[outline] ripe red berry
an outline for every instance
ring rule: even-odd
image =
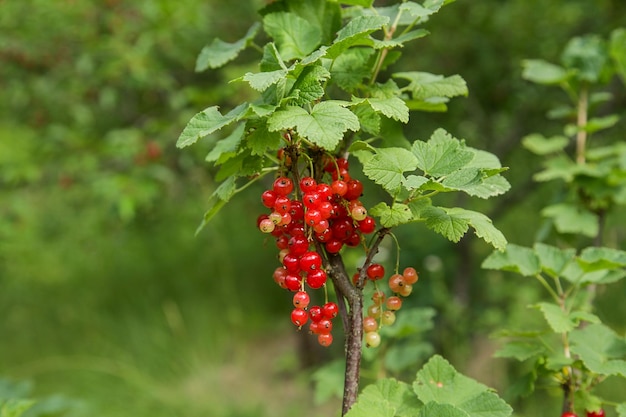
[[[333,342],[333,338],[332,334],[328,333],[324,333],[326,334],[319,334],[318,337],[318,342],[321,346],[326,347],[330,346]]]
[[[307,292],[303,291],[299,291],[295,293],[293,299],[293,303],[294,307],[305,309],[309,306],[310,298]]]
[[[309,208],[306,212],[304,216],[304,220],[307,225],[312,226],[313,226],[319,223],[323,220],[323,217],[319,209]]]
[[[273,184],[273,190],[277,195],[281,196],[285,196],[289,194],[293,191],[293,182],[287,177],[278,177]]]
[[[292,254],[299,256],[303,254],[308,251],[309,245],[308,239],[304,236],[297,235],[291,237],[289,241],[289,249]]]
[[[312,270],[307,273],[306,282],[309,287],[313,289],[318,289],[322,287],[326,283],[327,279],[327,275],[325,271],[321,269],[315,269],[317,270]]]
[[[321,232],[317,232],[317,229],[315,236],[318,241],[324,243],[330,241],[332,238],[332,231],[328,228]],[[321,227],[322,223],[321,221],[318,225],[314,226],[314,230],[317,226]]]
[[[284,281],[286,289],[290,291],[295,292],[301,290],[302,286],[302,278],[298,275],[289,273],[285,277]]]
[[[320,269],[322,264],[322,258],[318,252],[312,251],[308,251],[301,255],[299,262],[300,269],[306,272],[309,272],[315,270]]]
[[[383,278],[384,276],[385,271],[383,266],[382,265],[377,263],[372,263],[374,264],[369,265],[366,271],[367,277],[371,280],[378,280]]]
[[[337,304],[333,302],[327,302],[322,308],[322,312],[324,317],[329,319],[333,319],[337,316],[339,312],[339,308]]]
[[[362,233],[367,234],[371,233],[375,230],[376,224],[374,219],[370,216],[366,216],[364,219],[358,222],[359,228],[359,229]]]
[[[312,306],[309,310],[309,316],[313,323],[314,322],[319,322],[323,317],[323,312],[321,307],[319,306]]]
[[[568,411],[563,413],[562,413],[561,417],[579,417],[573,412]]]
[[[399,274],[393,274],[389,279],[388,285],[392,292],[396,293],[400,293],[401,289],[405,286],[407,285],[405,281],[403,276]]]
[[[282,263],[286,270],[291,273],[295,273],[296,274],[300,272],[299,260],[298,256],[292,253],[288,253],[282,258]]]
[[[274,280],[281,288],[286,289],[285,279],[288,274],[287,270],[283,267],[277,267],[274,272],[273,274],[273,278]]]
[[[308,315],[306,311],[300,308],[296,308],[292,311],[291,315],[291,319],[292,323],[300,328],[301,327],[306,323],[308,319]]]
[[[602,409],[597,410],[599,411],[587,411],[586,413],[587,417],[605,417],[605,411]]]
[[[319,194],[322,201],[328,201],[332,200],[333,196],[333,192],[331,186],[325,183],[319,183],[316,188],[316,192]]]
[[[300,201],[294,200],[292,201],[291,202],[291,207],[289,213],[291,214],[292,220],[299,221],[297,220],[302,220],[304,217],[304,207],[303,205]]]
[[[318,333],[321,334],[327,334],[331,332],[333,327],[332,324],[331,320],[323,317],[318,323]]]
[[[338,253],[341,249],[343,247],[343,243],[339,240],[333,238],[329,240],[325,243],[326,252],[330,253]]]
[[[331,188],[333,192],[334,193],[340,196],[344,196],[346,193],[348,188],[346,182],[342,180],[336,180],[331,183]]]
[[[378,328],[378,322],[374,317],[366,316],[363,320],[363,328],[364,332],[372,332],[377,330]]]
[[[277,195],[273,190],[267,190],[263,192],[261,197],[263,205],[268,208],[273,208]]]
[[[314,178],[310,177],[303,177],[300,181],[299,185],[302,192],[305,193],[311,192],[316,190],[317,184]]]
[[[285,213],[290,211],[291,207],[291,201],[288,197],[279,195],[276,199],[273,208],[275,211],[281,214]]]
[[[396,311],[400,309],[402,305],[402,299],[396,296],[390,296],[386,301],[386,307],[387,309],[392,311]]]
[[[347,182],[348,188],[346,193],[345,193],[343,197],[347,200],[352,200],[357,199],[362,195],[363,191],[363,186],[362,184],[359,180],[353,179]]]
[[[302,200],[305,207],[312,209],[317,208],[322,201],[321,195],[315,191],[305,193]]]
[[[411,285],[416,283],[418,280],[418,275],[415,269],[411,267],[406,267],[408,268],[405,268],[402,275],[403,275],[406,283]]]

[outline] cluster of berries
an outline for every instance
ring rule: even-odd
[[[318,342],[325,347],[332,343],[332,320],[338,313],[337,304],[330,302],[321,307],[317,306],[308,308],[309,296],[306,290],[323,288],[327,280],[327,274],[323,267],[323,257],[311,246],[315,241],[330,254],[338,253],[344,246],[357,247],[361,242],[362,235],[374,232],[376,223],[359,200],[364,188],[359,180],[351,179],[348,170],[348,160],[340,158],[329,162],[323,170],[330,174],[331,182],[318,182],[312,177],[308,176],[300,179],[296,190],[294,183],[289,177],[283,176],[276,178],[271,189],[264,191],[261,197],[263,205],[272,211],[258,217],[257,224],[260,230],[275,237],[281,265],[274,271],[273,278],[279,286],[295,293],[293,302],[294,306],[291,317],[294,324],[300,328],[310,319],[310,331],[318,336]]]
[[[414,285],[418,280],[418,275],[416,271],[413,267],[406,267],[402,274],[397,273],[390,276],[387,284],[394,295],[388,297],[382,290],[376,289],[371,297],[372,303],[367,309],[367,313],[363,320],[363,329],[366,346],[371,347],[376,347],[381,343],[381,338],[378,331],[382,326],[391,325],[395,322],[396,318],[395,312],[401,308],[402,304],[402,300],[399,296],[405,297],[410,295]],[[376,281],[383,279],[385,274],[384,267],[378,263],[373,263],[366,269],[366,275],[369,280]],[[353,278],[358,280],[358,272]]]
[[[602,409],[601,409],[597,411],[586,411],[586,416],[589,417],[604,417],[606,412]],[[573,412],[569,411],[562,413],[562,417],[579,417]]]

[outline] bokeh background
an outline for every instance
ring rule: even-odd
[[[213,104],[229,109],[253,92],[228,81],[255,68],[256,52],[248,51],[225,69],[194,74],[195,56],[214,36],[230,42],[239,39],[255,19],[262,1],[166,0],[5,0],[0,1],[0,398],[30,397],[40,400],[26,416],[184,416],[188,417],[321,416],[337,415],[337,399],[331,396],[340,384],[331,372],[317,373],[318,365],[342,356],[340,342],[326,352],[311,351],[288,320],[290,297],[272,283],[271,274],[276,265],[275,251],[255,229],[263,184],[240,194],[197,236],[193,235],[215,185],[204,162],[206,144],[178,150],[175,141],[191,115]],[[446,114],[415,113],[404,132],[411,139],[425,139],[440,125],[472,146],[495,153],[510,170],[505,174],[514,187],[507,195],[488,201],[459,201],[455,203],[486,211],[511,242],[529,246],[544,223],[538,212],[555,193],[554,187],[535,184],[530,177],[540,169],[540,161],[520,146],[521,137],[532,132],[558,133],[561,125],[544,117],[549,108],[565,98],[560,91],[531,85],[521,79],[521,59],[538,58],[555,61],[570,37],[594,32],[606,37],[614,28],[626,26],[626,2],[619,0],[458,0],[425,24],[432,34],[408,47],[398,67],[464,77],[469,85],[470,97],[452,100]],[[516,278],[489,276],[479,265],[491,249],[470,235],[455,246],[426,230],[412,226],[396,230],[403,247],[402,262],[423,272],[419,290],[411,302],[436,312],[433,326],[424,336],[430,351],[443,354],[460,370],[504,392],[515,378],[516,365],[490,357],[497,343],[488,335],[509,323],[523,323],[527,315],[526,305],[540,297],[539,289]],[[626,332],[625,285],[599,295],[599,316],[619,331]],[[509,397],[520,415],[541,415],[543,394],[522,401]],[[609,218],[609,240],[618,248],[625,235],[623,217]],[[610,87],[616,94],[612,110],[626,108],[626,89],[618,81]],[[604,140],[624,139],[624,120]],[[364,202],[376,201],[379,190],[367,187]]]

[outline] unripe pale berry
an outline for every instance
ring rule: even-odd
[[[373,332],[368,332],[365,334],[365,338],[366,346],[369,347],[375,348],[379,346],[381,342],[381,339],[379,333],[375,331],[371,331]]]

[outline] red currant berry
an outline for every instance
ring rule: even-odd
[[[268,208],[273,208],[277,195],[273,190],[267,190],[263,192],[261,197],[263,205]]]
[[[293,303],[294,307],[305,309],[307,308],[310,302],[310,298],[307,292],[303,291],[299,291],[295,293],[293,299]]]
[[[277,267],[274,272],[273,274],[273,278],[276,283],[282,288],[284,289],[288,288],[286,286],[285,279],[288,274],[287,270],[283,267]]]
[[[321,269],[315,269],[317,270],[312,270],[307,273],[306,282],[309,287],[313,289],[318,289],[322,287],[326,283],[327,279],[327,275],[325,271]]]
[[[307,272],[314,270],[320,269],[322,264],[322,258],[319,253],[313,251],[309,251],[303,254],[302,254],[299,260],[300,269]]]
[[[375,348],[379,346],[381,342],[381,339],[379,333],[375,331],[371,331],[373,332],[369,332],[365,333],[365,342],[367,347],[370,347]]]
[[[576,413],[572,412],[569,411],[567,412],[562,413],[561,417],[578,417]]]
[[[346,182],[342,180],[336,180],[331,183],[331,188],[334,194],[336,194],[340,196],[344,196],[346,193],[348,188]]]
[[[275,228],[275,224],[271,219],[267,218],[264,219],[259,222],[259,229],[264,233],[269,233],[273,232]]]
[[[293,191],[293,182],[287,177],[278,177],[274,182],[273,186],[273,190],[277,195],[281,196],[285,196],[289,194]]]
[[[339,240],[332,238],[325,243],[325,248],[328,253],[337,253],[340,251],[343,246],[343,242]]]
[[[343,241],[347,239],[351,236],[354,229],[350,220],[346,219],[337,219],[331,227],[333,233],[333,237],[338,240]]]
[[[333,204],[329,201],[322,201],[319,205],[317,209],[321,212],[322,219],[328,219],[332,216],[333,212]]]
[[[412,292],[413,286],[410,284],[405,284],[404,286],[400,288],[399,294],[404,297],[405,297],[409,296]]]
[[[276,225],[277,225],[281,222],[282,218],[282,215],[279,213],[274,211],[268,215],[268,218]]]
[[[364,332],[372,332],[377,330],[378,328],[378,323],[376,319],[373,317],[367,316],[363,318],[363,328]]]
[[[319,327],[317,322],[314,322],[312,321],[309,326],[309,329],[310,333],[314,334],[318,334],[319,332]]]
[[[276,238],[276,245],[279,250],[286,249],[288,248],[288,243],[289,239],[287,236],[283,235],[282,235]]]
[[[369,265],[366,271],[367,277],[371,280],[378,280],[383,278],[385,273],[384,267],[380,264],[376,263],[372,263],[374,264]]]
[[[293,237],[296,236],[304,237],[305,233],[304,225],[301,223],[291,222],[287,227],[287,233]]]
[[[394,312],[393,311],[387,310],[382,313],[382,317],[381,320],[383,325],[392,325],[395,321],[396,320],[396,316]]]
[[[321,346],[326,347],[330,346],[333,342],[333,338],[332,334],[328,333],[324,334],[319,334],[318,337],[318,342]]]
[[[331,186],[325,183],[320,183],[322,184],[318,184],[316,188],[316,192],[319,194],[322,201],[330,201],[333,197],[333,192]]]
[[[386,301],[386,307],[387,309],[392,311],[396,311],[400,309],[402,305],[402,299],[396,296],[390,296]]]
[[[418,275],[415,269],[411,267],[404,268],[403,275],[406,283],[411,285],[416,283],[418,280]]]
[[[375,230],[376,226],[375,220],[371,217],[370,216],[366,216],[363,220],[359,221],[358,224],[359,229],[363,234],[367,234],[371,233]]]
[[[599,411],[587,411],[586,413],[587,417],[605,417],[605,411],[602,409],[597,410]]]
[[[367,211],[364,206],[360,205],[356,206],[351,209],[351,216],[354,220],[359,221],[360,221],[364,220],[367,216]]]
[[[311,192],[316,190],[317,184],[314,178],[310,177],[303,177],[300,181],[299,185],[302,192],[305,193]]]
[[[318,207],[322,200],[320,194],[314,191],[304,194],[303,198],[303,202],[304,206],[310,209],[313,209]]]
[[[327,334],[331,332],[333,327],[332,324],[331,320],[326,318],[322,318],[318,323],[318,330],[319,334]]]
[[[396,293],[400,293],[401,289],[405,286],[407,285],[405,281],[403,276],[399,274],[393,274],[389,279],[388,285],[392,292]]]
[[[323,219],[322,215],[320,211],[316,209],[308,209],[305,214],[304,217],[304,221],[307,225],[312,226],[321,222]]]
[[[290,211],[291,207],[291,201],[288,197],[279,195],[276,199],[273,208],[275,211],[281,214],[285,213]]]
[[[322,232],[316,232],[315,236],[318,241],[324,243],[329,242],[332,238],[332,231],[328,228]]]
[[[339,312],[339,308],[337,304],[333,302],[327,302],[322,308],[322,313],[324,317],[328,319],[332,319],[336,317],[337,316]]]
[[[295,221],[302,220],[304,217],[304,207],[303,205],[300,201],[294,200],[292,201],[291,202],[291,207],[289,213],[291,214],[292,220],[297,220]]]
[[[367,314],[369,317],[380,318],[382,314],[382,310],[380,306],[373,304],[369,306],[367,310]]]
[[[371,300],[377,305],[382,305],[383,302],[385,302],[386,296],[384,292],[379,290],[376,290],[372,295]]]
[[[301,290],[302,286],[302,278],[298,275],[289,273],[285,277],[285,287],[290,291],[295,292]]]
[[[331,234],[332,236],[332,233],[329,229],[330,226],[328,220],[322,220],[316,224],[313,224],[313,230],[314,230],[316,234],[322,234],[326,231],[328,230]]]
[[[282,258],[282,263],[286,270],[291,273],[296,274],[300,273],[299,260],[299,256],[296,255],[292,253],[288,253]]]
[[[297,235],[290,237],[289,244],[289,249],[292,254],[299,256],[303,254],[308,251],[309,245],[308,239],[304,236]]]
[[[307,312],[303,309],[299,308],[295,308],[292,312],[291,315],[291,319],[292,323],[300,328],[308,321],[308,316]]]
[[[309,316],[313,323],[314,322],[319,322],[323,317],[323,312],[321,307],[319,306],[312,306],[309,310]]]
[[[353,179],[347,182],[348,188],[346,193],[345,193],[343,197],[348,200],[353,200],[357,199],[362,195],[363,191],[363,186],[362,184],[359,180]]]
[[[354,247],[358,246],[361,242],[361,238],[359,234],[357,232],[353,232],[350,236],[349,238],[348,238],[344,241],[347,246]]]

